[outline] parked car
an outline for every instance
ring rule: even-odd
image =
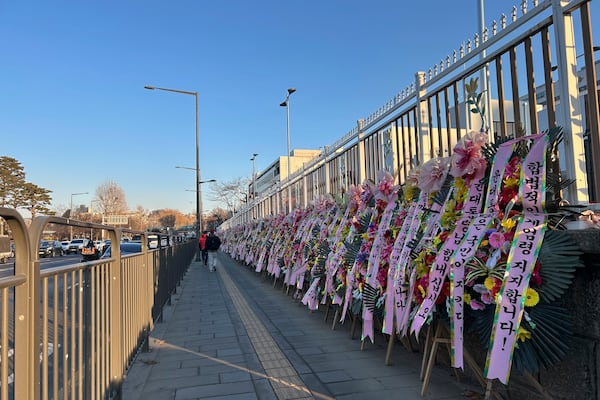
[[[62,241],[61,244],[63,251],[64,254],[67,254],[68,252],[68,247],[70,243],[70,241]]]
[[[136,253],[142,252],[142,244],[139,242],[121,242],[120,245],[121,256]],[[111,246],[109,246],[100,258],[103,259],[111,257]]]
[[[61,256],[63,255],[63,251],[61,243],[57,241],[53,241],[41,240],[39,248],[38,253],[40,257],[50,257]]]
[[[101,253],[104,253],[109,246],[110,248],[111,242],[111,240],[109,239],[107,239],[102,242]]]
[[[74,254],[80,253],[83,247],[88,245],[89,240],[88,239],[78,238],[79,239],[74,239],[70,241],[68,248],[68,253],[76,253]]]
[[[11,247],[12,242],[11,244],[9,237],[7,236],[0,236],[0,262],[2,263],[6,262],[8,258],[14,256],[14,251]]]

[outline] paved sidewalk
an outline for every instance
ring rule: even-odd
[[[386,344],[381,336],[376,337],[376,344],[367,343],[362,351],[360,341],[350,339],[350,321],[331,330],[332,314],[325,323],[323,309],[312,313],[303,305],[283,292],[280,285],[274,288],[271,280],[263,280],[259,274],[219,253],[216,272],[211,272],[199,262],[194,261],[173,298],[172,305],[165,308],[163,322],[156,324],[150,338],[150,352],[140,354],[127,375],[123,387],[123,400],[139,400],[228,399],[232,400],[273,399],[416,399],[456,400],[476,397],[473,389],[457,382],[451,370],[442,366],[434,368],[427,395],[422,398],[420,378],[421,354],[408,352],[398,344],[393,350],[393,366],[384,365]]]

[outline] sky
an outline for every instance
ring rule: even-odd
[[[71,203],[90,205],[99,186],[110,180],[124,189],[130,210],[140,206],[148,210],[169,208],[195,214],[195,181],[196,145],[194,96],[144,89],[146,85],[199,93],[199,146],[201,179],[223,182],[252,177],[252,153],[257,153],[255,167],[257,174],[287,152],[286,108],[279,106],[290,87],[298,89],[290,98],[290,133],[292,149],[315,149],[332,144],[414,80],[415,71],[426,70],[478,32],[478,0],[431,0],[427,2],[388,0],[263,0],[95,1],[29,1],[3,0],[0,7],[0,155],[16,158],[23,166],[28,181],[52,191],[52,208],[65,211]],[[486,0],[484,15],[488,26],[503,13],[509,15],[516,1]],[[222,206],[209,198],[210,184],[203,184],[203,212]],[[598,24],[597,6],[592,1],[592,16]]]

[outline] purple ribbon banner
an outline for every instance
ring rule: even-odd
[[[507,384],[510,374],[515,344],[517,339],[524,308],[529,281],[537,260],[547,226],[546,216],[543,212],[546,193],[546,152],[548,137],[544,134],[527,136],[522,140],[532,140],[533,144],[522,165],[519,194],[523,204],[524,214],[519,222],[507,261],[507,268],[499,296],[484,374],[487,379],[499,379],[502,383]]]

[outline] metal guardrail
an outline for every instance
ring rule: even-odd
[[[38,244],[46,227],[50,224],[71,226],[89,229],[101,229],[107,232],[112,243],[119,243],[123,233],[135,233],[113,227],[48,216],[34,218],[29,229],[17,210],[0,208],[0,215],[8,224],[15,246],[15,258],[11,274],[0,279],[0,399],[110,399],[119,397],[123,377],[138,351],[142,349],[155,322],[161,318],[162,308],[169,300],[187,269],[197,249],[195,240],[150,250],[142,244],[142,253],[121,255],[119,246],[112,246],[111,258],[40,270]],[[135,232],[142,236],[142,243],[147,243],[147,236],[153,233]]]

